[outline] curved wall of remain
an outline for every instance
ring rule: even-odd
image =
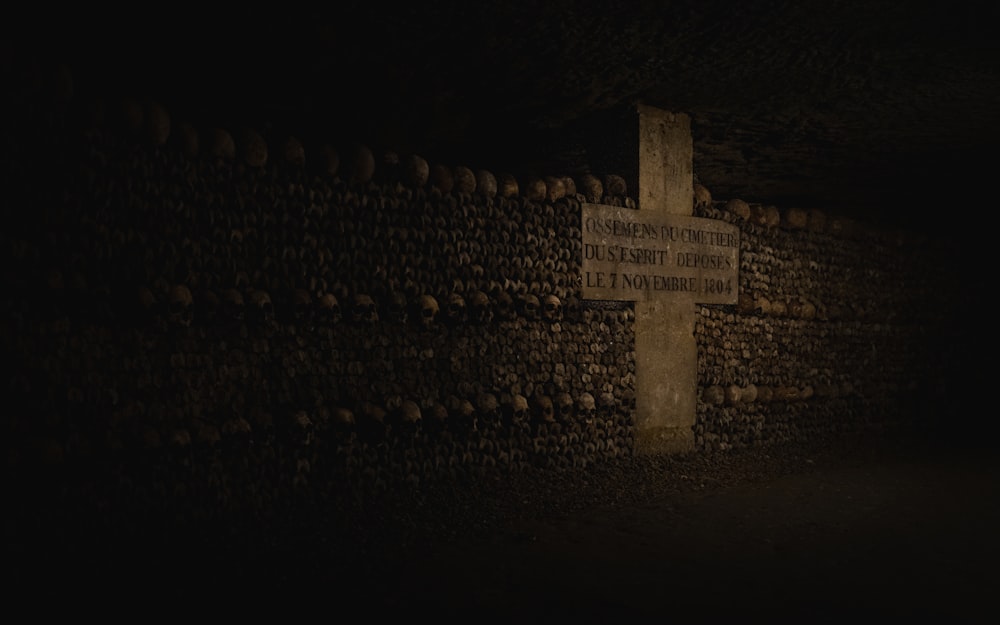
[[[364,146],[324,146],[309,153],[295,137],[265,137],[255,130],[184,124],[153,103],[111,102],[99,109],[91,102],[59,101],[62,107],[26,105],[5,133],[5,167],[12,175],[10,227],[3,232],[5,303],[1,339],[12,409],[6,418],[7,466],[24,474],[75,467],[145,467],[126,488],[168,490],[193,480],[208,506],[313,483],[350,482],[377,489],[395,480],[416,483],[485,472],[585,466],[634,453],[634,318],[632,305],[580,299],[580,202],[635,205],[621,178],[613,174],[513,176],[402,154],[374,154]],[[740,228],[739,306],[697,306],[698,388],[695,446],[701,452],[881,432],[914,426],[951,391],[953,306],[960,298],[944,240],[873,229],[819,212],[716,200],[696,185],[695,216],[726,220]]]

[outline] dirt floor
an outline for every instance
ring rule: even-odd
[[[195,560],[147,558],[141,547],[127,559],[100,558],[64,563],[19,561],[20,570],[8,568],[13,596],[36,606],[91,608],[108,617],[107,606],[149,609],[181,614],[196,604],[202,614],[325,612],[344,620],[433,618],[436,622],[668,622],[695,622],[838,623],[848,619],[940,619],[949,623],[995,622],[994,599],[1000,578],[996,566],[1000,552],[1000,462],[989,453],[923,447],[889,452],[803,456],[792,470],[755,471],[753,460],[675,468],[671,480],[686,486],[591,498],[581,510],[537,505],[546,493],[511,492],[522,500],[503,504],[525,513],[509,514],[448,538],[398,540],[389,533],[372,534],[357,556],[338,558],[336,549],[324,550],[321,543],[331,537],[311,535],[291,550],[258,554],[253,549]],[[443,516],[421,515],[445,525],[452,510]],[[485,512],[465,510],[466,517]]]
[[[995,566],[1000,552],[999,464],[990,457],[941,453],[927,459],[899,457],[846,461],[754,483],[666,496],[637,505],[597,509],[586,514],[524,522],[491,539],[461,543],[401,568],[384,590],[385,606],[407,613],[419,609],[457,621],[471,615],[503,622],[609,622],[622,619],[664,619],[683,615],[681,622],[720,622],[734,617],[762,622],[831,623],[850,618],[902,619],[936,617],[951,623],[995,622],[995,594],[1000,577]]]

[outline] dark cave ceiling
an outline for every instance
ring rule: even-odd
[[[291,134],[319,128],[333,136],[494,169],[537,168],[540,173],[575,173],[591,169],[596,132],[608,115],[641,101],[692,116],[696,174],[717,198],[822,208],[855,216],[907,224],[954,202],[983,201],[1000,135],[1000,53],[995,4],[951,2],[722,2],[718,0],[643,2],[429,2],[421,3],[342,2],[296,11],[289,7],[251,15],[235,9],[224,14],[167,12],[140,18],[103,18],[74,9],[38,30],[30,19],[8,21],[10,50],[19,55],[66,53],[78,82],[149,93],[180,114],[286,128]]]

